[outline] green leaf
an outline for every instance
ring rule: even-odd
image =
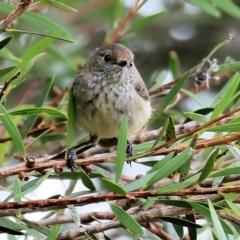
[[[214,163],[217,156],[219,152],[219,149],[217,149],[212,152],[212,153],[209,157],[204,167],[198,180],[198,183],[200,183],[208,177],[208,176],[211,172],[214,166]]]
[[[0,70],[0,76],[2,76],[6,74],[15,68],[17,67],[15,66],[11,66],[1,69]]]
[[[0,41],[0,50],[6,46],[11,40],[13,36],[9,36],[11,37],[8,37]]]
[[[28,182],[22,186],[21,186],[20,190],[23,191],[34,185],[35,185],[35,183],[39,181],[39,178],[37,178],[33,179],[34,180]],[[14,193],[11,193],[7,198],[2,201],[5,202],[6,202],[10,200],[14,197]]]
[[[166,222],[168,222],[180,225],[180,226],[191,227],[198,228],[202,228],[202,226],[192,222],[182,219],[178,218],[172,217],[159,216],[161,217],[156,217]]]
[[[194,227],[190,226],[186,226],[188,227],[188,231],[190,239],[193,240],[197,240],[197,231],[196,227],[192,226]],[[191,222],[196,224],[195,215],[193,214],[187,214],[185,215],[187,220]]]
[[[197,94],[193,93],[192,92],[185,89],[181,89],[180,91],[184,94],[193,99],[197,103],[201,106],[199,107],[206,108],[207,106]]]
[[[59,111],[52,107],[35,107],[31,108],[26,108],[19,110],[12,111],[8,112],[8,115],[30,115],[43,113],[47,113],[47,114],[62,118],[67,118],[66,114],[63,113]]]
[[[170,153],[166,156],[157,162],[148,172],[148,174],[151,173],[160,169],[172,159],[174,155],[173,151],[172,153]]]
[[[168,73],[168,71],[164,70],[163,70],[159,72],[155,78],[155,80],[152,85],[150,89],[149,88],[149,92],[150,92],[155,89],[156,89],[162,85],[167,77]]]
[[[111,172],[107,171],[107,170],[102,168],[95,165],[93,167],[95,171],[99,173],[100,175],[109,180],[113,182],[115,179],[115,175]]]
[[[26,161],[25,149],[24,148],[23,141],[19,132],[17,128],[13,122],[11,117],[9,116],[7,111],[1,103],[0,106],[0,120],[6,129],[11,138],[19,152]]]
[[[213,100],[210,105],[210,107],[214,108],[221,103],[225,105],[223,107],[219,106],[217,111],[221,110],[221,108],[225,108],[226,104],[226,102],[229,103],[229,101],[230,100],[226,99],[225,95],[228,95],[228,98],[230,94],[228,92],[229,88],[233,95],[235,89],[232,87],[235,86],[238,84],[238,74],[236,73],[235,75],[230,78],[224,86],[218,93]],[[222,101],[223,97],[225,100],[225,102]],[[216,113],[215,114],[216,116]],[[212,118],[213,120],[213,117]]]
[[[164,193],[180,190],[186,188],[190,186],[197,181],[200,175],[200,174],[201,173],[197,174],[182,182],[178,183],[174,183],[170,185],[158,188],[156,191],[158,193]]]
[[[235,72],[240,70],[240,63],[239,61],[237,62],[233,62],[227,63],[220,65],[219,66],[219,72],[226,72],[233,71]]]
[[[67,136],[67,134],[65,133],[61,133],[59,134],[43,135],[39,136],[39,138],[38,139],[43,142],[49,142],[63,140],[63,139],[65,140]]]
[[[50,233],[50,229],[47,227],[43,225],[39,224],[36,222],[30,221],[23,218],[20,220],[25,223],[31,228],[32,228],[41,233],[45,235],[46,236],[48,236]]]
[[[19,17],[19,21],[22,21],[35,27],[37,29],[45,29],[46,31],[55,32],[60,32],[63,36],[67,38],[72,39],[72,37],[68,31],[62,25],[57,23],[49,18],[48,16],[44,16],[43,14],[32,12],[34,11],[27,11]],[[0,12],[4,14],[8,14],[13,10],[14,6],[6,3],[0,2]]]
[[[240,170],[240,167],[236,167],[232,168],[226,168],[222,170],[217,171],[210,174],[209,177],[212,177],[210,178],[214,177],[225,176],[233,174],[239,174]]]
[[[187,2],[199,7],[201,9],[208,14],[217,18],[219,18],[221,15],[220,11],[217,10],[209,1],[210,0],[200,0],[202,1],[196,0],[185,0],[185,2]]]
[[[12,229],[8,227],[2,227],[0,222],[0,231],[3,233],[5,233],[13,235],[24,235],[26,234]]]
[[[189,71],[182,76],[172,88],[170,91],[163,100],[163,101],[159,106],[154,113],[154,117],[150,119],[147,125],[148,126],[156,120],[174,99],[177,95],[179,91],[187,79],[189,75]]]
[[[199,109],[195,111],[194,110],[194,114],[201,115],[206,115],[213,111],[215,109],[213,108],[201,108],[203,109]],[[191,121],[192,120],[190,115],[188,118],[186,118],[183,124],[187,124],[186,123]]]
[[[188,201],[188,202],[196,212],[197,212],[203,216],[209,221],[211,222],[212,220],[210,212],[208,208],[198,203],[192,201]],[[220,221],[222,225],[225,232],[231,234],[233,233],[230,227],[220,218]]]
[[[34,63],[36,61],[40,58],[46,54],[44,54],[43,53],[35,56],[28,61],[21,63],[17,66],[13,70],[6,74],[2,77],[2,81],[7,81],[10,79],[14,76],[15,76],[17,72],[21,69],[21,73],[20,74],[17,78],[12,81],[8,87],[8,91],[4,94],[0,101],[0,103],[4,102],[9,93],[12,88],[17,86],[22,80],[25,76],[28,71],[30,70]]]
[[[179,168],[190,158],[192,158],[193,150],[192,148],[187,148],[189,149],[186,149],[175,157],[169,160],[162,168],[157,171],[156,172],[154,176],[150,179],[144,187],[144,189],[148,189],[154,184],[162,179],[166,177],[170,174],[175,171]]]
[[[142,235],[144,233],[141,227],[137,221],[133,218],[126,212],[121,208],[113,204],[110,204],[110,206],[112,210],[116,216],[119,221],[133,233],[136,234],[140,234]]]
[[[88,175],[88,174],[85,173],[85,171],[81,170],[81,178],[84,185],[85,186],[92,191],[95,191],[96,189],[91,179]]]
[[[68,114],[67,125],[67,149],[68,151],[71,147],[73,143],[75,133],[76,119],[76,112],[75,103],[73,95],[73,88],[72,86],[69,90],[68,105],[68,109],[67,116]],[[66,153],[67,155],[67,150]]]
[[[75,9],[60,2],[52,0],[44,0],[53,6],[59,9],[69,12],[77,13],[78,11]]]
[[[80,217],[74,205],[67,205],[68,208],[71,216],[77,228],[79,228],[81,225]]]
[[[210,117],[208,116],[206,116],[199,114],[191,112],[184,112],[184,116],[185,114],[188,118],[189,119],[190,119],[197,122],[201,123],[205,123],[210,121]]]
[[[30,31],[26,31],[18,29],[8,29],[7,31],[12,33],[16,32],[17,33],[21,33],[33,35],[42,36],[48,38],[50,38],[64,41],[72,43],[75,43],[75,41],[73,41],[73,40],[60,37],[59,37],[55,35],[53,35],[41,33]]]
[[[111,4],[113,4],[111,14],[111,20],[110,25],[108,29],[107,33],[105,37],[105,41],[112,35],[114,31],[117,26],[117,24],[122,15],[123,11],[123,7],[124,5],[122,1],[120,0],[116,0]]]
[[[239,74],[236,73],[229,81],[232,83],[224,85],[229,87],[224,87],[225,91],[221,98],[219,99],[221,99],[218,103],[215,109],[212,114],[211,119],[213,119],[215,118],[223,112],[229,105],[231,98],[236,90],[238,85],[239,85]]]
[[[229,123],[227,124],[216,126],[211,127],[204,129],[205,131],[220,132],[238,132],[239,130],[239,123]]]
[[[16,221],[13,221],[6,217],[1,217],[0,220],[0,224],[1,232],[5,227],[4,231],[5,233],[14,234],[14,230],[15,232],[16,230],[16,235],[21,235],[25,233],[17,232],[23,230],[28,230],[28,228],[17,222],[17,219],[13,219]],[[13,232],[11,232],[12,230]]]
[[[236,204],[231,201],[227,200],[226,201],[228,205],[232,210],[235,214],[237,214],[238,217],[240,217],[240,207]]]
[[[145,185],[146,185],[149,180],[155,175],[157,171],[153,171],[155,172],[152,172],[138,179],[133,182],[132,182],[129,184],[124,186],[123,188],[128,192],[133,191],[137,189],[139,189]]]
[[[121,121],[120,131],[119,134],[117,146],[116,163],[116,172],[115,183],[118,183],[121,176],[125,160],[127,140],[128,121],[126,117],[123,117]]]
[[[176,224],[172,224],[174,228],[174,229],[176,232],[180,240],[181,239],[182,239],[184,235],[184,230],[182,226]]]
[[[178,79],[177,78],[179,75],[179,71],[180,67],[179,60],[177,53],[174,51],[170,51],[169,56],[168,62],[169,68],[171,72],[174,79]]]
[[[24,122],[23,126],[20,133],[23,140],[26,137],[29,131],[33,126],[37,118],[37,116],[35,115],[29,115]],[[35,107],[41,107],[44,102],[46,99],[49,93],[53,83],[55,77],[54,76],[51,80],[47,81],[46,85],[41,95],[38,99],[35,105]],[[8,159],[14,154],[16,147],[15,145],[12,145],[11,149],[9,150]]]
[[[151,148],[152,149],[157,145],[164,135],[168,127],[169,123],[169,120],[170,116],[165,122],[161,130],[158,135],[158,136],[156,140]]]
[[[175,129],[174,121],[172,117],[173,116],[169,116],[168,118],[169,122],[166,132],[166,141],[168,141],[176,138],[176,134]]]
[[[212,4],[213,3],[219,8],[223,11],[231,16],[236,18],[239,19],[240,19],[240,8],[235,4],[231,1],[227,0],[211,0]]]
[[[21,195],[20,197],[21,192],[20,187],[20,181],[18,177],[16,177],[14,184],[14,193],[13,191],[14,197],[14,201],[21,201]],[[21,209],[14,209],[14,211],[17,217],[20,218],[21,218]]]
[[[142,17],[138,20],[137,20],[131,24],[128,30],[127,29],[127,33],[135,32],[139,30],[141,28],[149,24],[159,17],[164,15],[166,12],[167,11],[163,11],[146,17]]]
[[[220,222],[219,219],[219,218],[210,200],[208,198],[208,203],[210,212],[213,225],[214,229],[215,229],[215,233],[218,239],[221,240],[219,239],[223,240],[227,240],[227,238],[223,229],[223,227]]]
[[[180,179],[179,181],[181,182],[187,179],[189,171],[191,166],[192,160],[192,158],[190,158],[179,168],[178,172],[179,170],[180,175]],[[193,149],[195,149],[197,140],[198,139],[198,135],[194,134],[196,135],[193,135],[193,137],[191,141],[190,146]]]
[[[50,176],[51,172],[52,171],[48,171],[47,173],[40,178],[38,182],[25,190],[21,192],[20,190],[19,193],[15,194],[14,195],[15,198],[19,198],[20,199],[26,195],[27,194],[32,192],[36,189]]]
[[[102,177],[101,182],[104,186],[105,187],[109,190],[120,195],[127,196],[127,193],[123,188],[107,179],[103,178]]]
[[[59,224],[54,225],[51,229],[51,231],[47,238],[47,240],[51,240],[56,239],[60,230],[61,225]]]

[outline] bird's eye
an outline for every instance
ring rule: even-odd
[[[104,60],[105,62],[109,62],[111,60],[111,56],[107,54],[107,55],[104,56]]]

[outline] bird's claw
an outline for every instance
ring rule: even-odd
[[[134,155],[134,149],[132,144],[128,141],[127,140],[127,144],[126,153],[127,155],[132,156]],[[131,161],[127,161],[128,165],[129,163],[131,168]]]
[[[75,161],[77,158],[76,154],[76,150],[74,149],[70,149],[67,154],[66,166],[73,172],[75,171],[73,170],[80,168],[76,165]]]

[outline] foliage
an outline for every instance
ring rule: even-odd
[[[116,153],[110,155],[92,156],[107,151],[99,148],[91,149],[80,155],[81,159],[75,162],[81,167],[73,173],[66,169],[64,160],[65,152],[79,141],[83,141],[88,134],[75,129],[75,119],[72,98],[72,80],[97,44],[119,42],[143,50],[136,53],[136,64],[139,59],[144,59],[144,45],[148,50],[148,56],[154,55],[150,48],[163,37],[156,33],[146,34],[156,25],[160,26],[168,20],[169,24],[173,24],[171,17],[176,8],[195,7],[203,24],[204,19],[217,21],[226,18],[239,22],[240,8],[230,0],[186,0],[179,5],[179,1],[162,1],[162,7],[150,14],[140,12],[146,6],[154,6],[156,0],[128,2],[123,0],[105,1],[71,1],[43,0],[27,6],[14,22],[4,27],[4,20],[0,28],[0,81],[2,85],[0,92],[0,148],[1,208],[0,231],[13,239],[68,239],[72,237],[82,236],[88,239],[97,239],[102,236],[106,239],[114,239],[115,234],[106,230],[122,227],[125,231],[120,234],[136,240],[144,236],[150,239],[183,239],[184,235],[189,235],[190,239],[196,239],[205,229],[210,229],[212,239],[231,239],[239,235],[240,231],[239,199],[240,189],[238,185],[240,167],[239,96],[240,62],[234,60],[217,63],[218,53],[235,41],[233,36],[225,34],[221,40],[215,36],[214,42],[201,59],[192,51],[186,58],[196,55],[190,66],[182,60],[172,46],[168,53],[168,65],[164,71],[160,65],[151,68],[157,60],[148,58],[143,68],[143,77],[148,78],[149,92],[155,112],[143,132],[136,134],[128,139],[135,144],[135,153],[133,157],[125,156],[127,121],[123,119]],[[3,21],[13,10],[13,4],[0,2],[0,13]],[[184,103],[185,99],[193,105],[196,109],[188,109]],[[99,27],[103,29],[99,37],[93,38]],[[126,161],[131,161],[131,177],[125,171],[130,168]],[[94,202],[99,204],[95,213],[91,206]],[[32,1],[22,0],[19,8]],[[211,102],[205,99],[210,92],[212,98]],[[84,206],[87,213],[83,214],[79,206]],[[171,226],[167,232],[161,224]],[[196,50],[204,52],[200,44]],[[42,212],[41,216],[34,215],[36,211]],[[196,44],[189,40],[188,44]],[[145,170],[142,174],[140,166]]]

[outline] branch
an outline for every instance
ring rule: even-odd
[[[104,202],[115,200],[124,199],[128,199],[128,197],[120,195],[113,193],[103,193],[101,194],[89,195],[73,198],[51,199],[32,200],[28,201],[22,201],[4,202],[0,203],[0,210],[15,209],[25,208],[34,209],[40,209],[53,206],[57,206],[59,208],[64,208],[68,205],[73,204],[71,205],[82,206],[86,204]],[[168,193],[158,193],[154,190],[141,191],[133,192],[129,192],[129,196],[134,199],[137,198],[147,198],[151,196],[178,196],[195,195],[218,194],[219,192],[224,193],[240,193],[240,186],[232,186],[230,187],[221,187],[209,188],[191,189],[193,188],[186,189],[182,189],[177,191],[173,191]]]
[[[0,34],[6,31],[18,17],[26,11],[28,11],[27,10],[33,2],[32,0],[21,0],[20,3],[17,4],[17,8],[14,10],[13,10],[11,14],[7,16],[7,17],[3,22],[0,27]]]
[[[136,214],[131,215],[135,220],[141,223],[142,222],[154,222],[159,221],[158,217],[165,216],[178,216],[184,214],[189,214],[194,212],[192,209],[188,208],[177,207],[165,205],[164,204],[160,204],[155,207],[151,209],[146,211],[142,211]],[[73,239],[79,236],[83,236],[85,232],[86,233],[94,233],[103,232],[110,229],[115,228],[124,227],[120,222],[115,220],[106,223],[102,223],[79,228],[60,233],[56,240],[64,240],[73,238]],[[205,196],[197,196],[193,198],[190,198],[191,201],[206,202],[208,198],[211,202],[217,201],[221,199],[221,196],[217,195],[209,195]],[[47,238],[43,237],[45,238],[37,239],[40,240],[44,240]]]
[[[116,42],[124,35],[124,31],[127,26],[127,24],[135,15],[141,6],[140,1],[141,0],[136,0],[136,2],[134,6],[131,9],[125,18],[122,19],[119,23],[117,28],[113,34],[106,40],[106,44],[110,44]]]

